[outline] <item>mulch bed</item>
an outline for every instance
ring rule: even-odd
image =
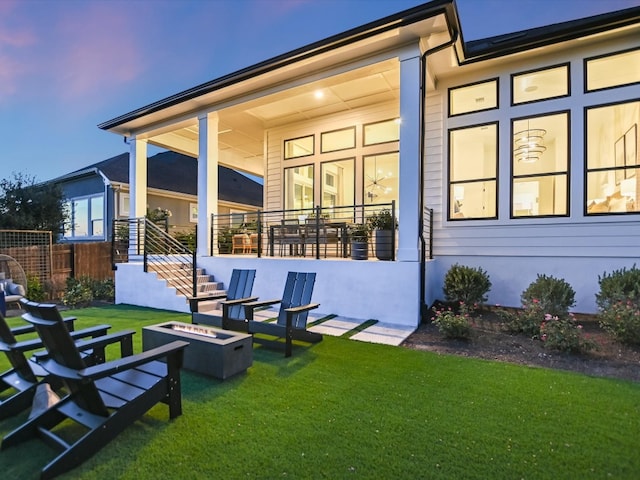
[[[599,344],[599,350],[584,354],[571,354],[547,349],[541,341],[505,332],[497,316],[491,312],[486,312],[475,321],[470,341],[452,340],[444,338],[433,323],[424,323],[410,336],[403,342],[402,347],[430,351],[440,354],[447,354],[507,362],[522,365],[572,371],[594,376],[616,378],[640,382],[640,348],[622,345],[614,341],[599,326],[595,318],[588,316],[581,316],[580,321],[584,328],[583,331]]]

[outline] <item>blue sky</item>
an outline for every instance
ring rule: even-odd
[[[42,182],[129,150],[121,137],[98,129],[97,124],[199,84],[343,31],[423,3],[418,0],[14,0],[0,0],[0,178],[9,178],[14,172],[30,175]],[[457,0],[463,34],[466,41],[574,19],[638,5],[640,0]]]

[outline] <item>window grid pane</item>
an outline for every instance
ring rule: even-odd
[[[475,126],[449,131],[449,206],[448,210],[450,219],[485,219],[497,217],[497,162],[498,126],[497,123]]]
[[[638,196],[640,192],[639,162],[638,143],[639,145],[640,101],[630,102],[586,109],[586,155],[587,173],[586,196],[586,215],[636,213],[640,211],[638,204]]]

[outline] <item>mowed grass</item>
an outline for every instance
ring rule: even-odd
[[[223,382],[182,371],[183,416],[169,422],[167,406],[161,403],[90,459],[64,477],[76,479],[324,478],[407,479],[411,478],[482,479],[640,479],[640,384],[636,383],[443,355],[325,336],[324,342],[311,346],[298,343],[291,358],[285,359],[282,352],[255,346],[253,366],[246,373]],[[190,321],[188,315],[126,306],[76,310],[80,327],[101,323],[113,324],[113,331],[129,328],[137,329],[135,349],[141,351],[141,326],[172,320]],[[2,478],[36,479],[41,469],[56,453],[36,440],[0,452]],[[27,413],[0,423],[2,437],[26,419]],[[6,358],[1,358],[0,372],[7,368]]]

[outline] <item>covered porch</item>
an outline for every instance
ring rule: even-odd
[[[101,124],[100,128],[125,136],[130,146],[131,219],[143,217],[146,210],[146,160],[152,147],[174,151],[198,158],[197,263],[225,279],[233,268],[256,268],[256,293],[264,297],[277,292],[287,271],[314,271],[319,275],[314,298],[327,313],[418,326],[425,291],[424,190],[424,100],[428,89],[435,89],[436,78],[426,68],[425,55],[457,40],[452,5],[435,2],[429,8],[421,7],[344,33],[212,81]],[[262,179],[264,189],[263,208],[252,217],[232,210],[226,217],[218,212],[218,164]],[[370,261],[352,261],[354,232],[374,210],[382,210],[386,207],[400,226],[385,240],[392,253],[377,262],[379,250],[369,242],[365,248]],[[367,232],[373,243],[375,234]]]

